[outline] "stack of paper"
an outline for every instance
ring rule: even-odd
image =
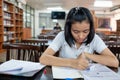
[[[38,71],[42,69],[42,68],[46,66],[39,63],[31,62],[27,61],[15,60],[12,59],[12,60],[5,62],[4,63],[0,65],[0,73],[14,74],[18,74],[25,73],[33,71],[37,71],[36,70]]]
[[[84,77],[85,79],[86,80],[120,80],[120,75],[119,75],[107,67],[100,64],[95,64],[91,65],[89,70],[80,71]]]

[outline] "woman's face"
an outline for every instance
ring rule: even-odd
[[[84,41],[88,35],[90,31],[90,25],[88,21],[83,21],[80,23],[81,22],[76,22],[71,25],[71,32],[73,37],[77,43],[81,44],[83,41],[84,43]]]

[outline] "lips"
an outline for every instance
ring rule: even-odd
[[[83,42],[83,39],[77,39],[77,42],[81,42],[79,43]]]

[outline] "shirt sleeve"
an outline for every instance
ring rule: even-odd
[[[107,49],[107,47],[103,40],[97,35],[95,35],[94,42],[93,47],[94,45],[94,50],[98,53],[100,54],[106,47]]]
[[[59,50],[63,43],[64,39],[64,32],[63,31],[59,33],[58,34],[49,46],[49,48],[51,48],[56,52]]]

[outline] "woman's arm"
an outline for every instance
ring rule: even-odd
[[[85,55],[87,58],[99,63],[107,66],[114,67],[118,67],[119,65],[119,63],[117,59],[113,54],[108,48],[104,49],[100,54],[101,55],[93,54],[85,53]]]
[[[53,55],[55,54],[54,50],[50,49],[52,48],[47,48],[46,50],[42,55],[39,60],[40,62],[41,63],[45,65],[59,66],[69,67],[78,69],[82,70],[87,68],[88,66],[88,62],[85,58],[84,60],[84,57],[80,56],[80,57],[76,59],[66,58],[62,58],[54,56]]]

